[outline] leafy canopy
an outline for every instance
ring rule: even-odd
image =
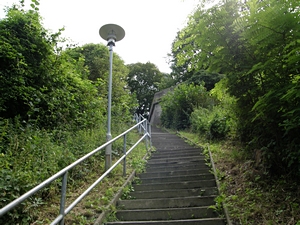
[[[139,63],[131,64],[127,65],[128,69],[129,69],[129,73],[126,79],[130,92],[135,94],[138,101],[138,106],[136,110],[136,113],[143,115],[147,117],[147,113],[149,112],[153,97],[155,93],[159,91],[159,84],[161,81],[163,74],[159,70],[153,63],[148,62],[146,63]]]
[[[243,2],[236,0],[224,0],[209,8],[199,8],[190,18],[187,26],[181,30],[173,46],[173,50],[176,54],[176,65],[185,67],[188,71],[204,69],[213,72],[218,72],[226,75],[228,91],[237,99],[237,110],[239,129],[242,140],[249,144],[249,149],[260,149],[264,158],[265,166],[275,173],[290,172],[300,174],[300,139],[296,134],[300,132],[299,115],[299,64],[300,58],[299,49],[300,31],[299,0],[280,1],[276,0],[264,0],[260,1],[250,0]]]

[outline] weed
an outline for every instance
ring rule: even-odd
[[[300,225],[300,193],[299,182],[290,177],[270,177],[268,173],[257,169],[255,160],[252,159],[238,142],[233,140],[228,139],[226,140],[218,140],[210,141],[210,148],[216,167],[216,174],[220,183],[220,195],[215,199],[217,204],[209,207],[218,211],[222,202],[228,208],[229,214],[233,224],[240,225],[270,225],[281,224]],[[179,132],[190,139],[195,143],[203,143],[204,147],[208,141],[202,136],[186,132]]]
[[[116,215],[117,210],[115,209],[117,208],[112,207],[110,210],[110,212],[108,216],[106,217],[106,221],[109,222],[119,221],[118,220],[118,219]]]
[[[0,167],[3,168],[0,172],[0,189],[5,191],[1,194],[0,192],[0,206],[3,206],[15,198],[32,188],[37,184],[90,151],[99,145],[99,137],[105,137],[105,132],[104,128],[92,130],[84,130],[76,132],[58,131],[50,133],[43,131],[26,128],[27,130],[21,132],[17,132],[19,128],[12,127],[7,137],[12,138],[5,141],[9,142],[6,152],[0,154]],[[55,218],[59,209],[59,200],[61,181],[57,180],[20,206],[8,213],[6,217],[0,217],[0,223],[5,225],[16,224],[50,224]],[[66,216],[65,224],[91,224],[97,215],[102,212],[105,207],[111,200],[116,192],[123,184],[125,179],[122,175],[122,164],[113,171],[110,177],[105,179],[88,194],[71,212],[71,214]],[[66,207],[90,186],[104,172],[104,162],[103,151],[86,160],[83,164],[76,167],[69,173]],[[134,167],[139,168],[142,172],[144,164],[142,159],[146,154],[147,151],[144,143],[140,143],[131,153],[127,158],[127,173],[132,173]],[[127,150],[131,143],[135,143],[140,137],[136,132],[132,132],[127,137]],[[116,162],[115,157],[112,162]]]
[[[172,220],[172,216],[170,212],[167,212],[168,216],[168,220]]]
[[[142,182],[140,178],[139,177],[135,177],[133,181],[134,184],[141,184]]]
[[[121,199],[125,200],[126,199],[133,199],[133,197],[129,194],[134,191],[134,187],[130,184],[131,185],[128,185],[123,189]]]
[[[220,195],[215,198],[215,205],[209,206],[208,208],[212,209],[218,213],[220,215],[224,214],[223,213],[223,204],[225,197],[225,195],[223,194]]]

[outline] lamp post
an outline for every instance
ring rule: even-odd
[[[109,60],[109,75],[108,96],[108,104],[107,129],[106,140],[109,141],[112,139],[111,132],[111,110],[112,88],[112,73],[113,51],[113,46],[115,46],[115,42],[119,41],[123,39],[125,35],[125,32],[123,28],[115,24],[105,24],[107,25],[103,25],[99,30],[99,33],[102,38],[108,42],[107,45],[109,48],[110,55]],[[105,170],[108,170],[111,166],[111,155],[112,153],[111,144],[106,147],[105,156]]]

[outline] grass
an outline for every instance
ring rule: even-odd
[[[108,204],[124,183],[133,170],[142,171],[145,164],[143,158],[147,152],[144,140],[127,156],[126,163],[127,166],[126,177],[123,177],[123,163],[119,164],[111,173],[108,177],[104,178],[83,200],[77,204],[65,218],[65,225],[80,224],[84,225],[93,224],[103,210]],[[33,196],[30,200],[25,202],[25,206],[22,215],[19,213],[22,211],[15,211],[16,216],[22,216],[21,222],[17,224],[49,224],[59,215],[60,195],[60,188],[61,182],[57,181],[49,185],[45,191],[40,191],[37,197]],[[104,154],[102,152],[96,154],[71,170],[69,176],[67,188],[66,207],[77,198],[93,183],[104,173]],[[66,141],[69,142],[61,149],[66,149],[71,148],[73,154],[76,150],[78,153],[79,157],[96,148],[89,144],[85,146],[85,141],[99,143],[99,136],[91,137],[95,132],[90,132],[75,136],[71,139]],[[123,139],[112,145],[114,154],[112,163],[116,162],[122,154],[123,150]],[[127,134],[127,151],[141,136],[135,130]],[[14,221],[6,221],[5,225],[16,224]],[[50,168],[52,164],[45,164]],[[52,150],[49,147],[48,151]]]
[[[147,154],[146,148],[144,143],[140,143],[127,158],[127,176],[123,178],[123,165],[121,164],[116,167],[108,177],[103,180],[83,201],[79,203],[71,213],[66,218],[65,224],[94,224],[94,223],[98,216],[102,211],[109,203],[124,183],[133,170],[141,170],[145,162],[141,159]],[[89,185],[92,182],[93,178],[91,175],[90,181],[82,185],[82,190],[80,190],[78,194],[83,192]],[[118,158],[120,157],[114,157],[113,164]],[[135,137],[131,137],[137,140],[138,136],[136,133]]]
[[[198,135],[188,132],[180,132],[181,135],[187,138],[192,142],[205,148],[209,145],[210,147],[217,171],[217,175],[220,182],[220,194],[229,211],[229,215],[233,225],[300,225],[300,188],[296,180],[290,177],[272,177],[264,170],[258,167],[257,158],[246,154],[242,145],[238,142],[230,139],[215,141],[210,141]]]

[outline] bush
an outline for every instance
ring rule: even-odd
[[[210,125],[210,119],[211,111],[205,108],[196,108],[192,113],[190,118],[192,131],[197,133],[204,134],[208,134]]]
[[[219,139],[224,138],[228,135],[230,131],[236,129],[233,127],[235,127],[230,116],[228,112],[223,109],[220,105],[214,107],[210,110],[205,108],[199,108],[195,109],[193,113],[191,115],[191,127],[193,131],[200,134],[201,135],[205,135],[207,138],[212,139]]]
[[[187,128],[189,128],[191,124],[190,117],[195,108],[199,107],[206,108],[211,107],[214,103],[214,101],[206,90],[203,85],[186,84],[184,83],[178,86],[171,92],[162,98],[161,106],[162,104],[162,110],[161,121],[163,126],[174,129],[181,130]]]
[[[227,115],[222,115],[218,113],[216,113],[213,118],[211,122],[210,123],[209,133],[211,138],[214,139],[218,139],[225,138],[228,133],[230,129],[228,125],[228,117],[225,116]]]
[[[106,130],[104,125],[105,121],[99,124],[95,124],[94,129],[86,129],[71,131],[56,130],[52,131],[41,130],[28,123],[19,123],[17,118],[14,122],[7,120],[0,120],[0,122],[3,126],[0,129],[0,146],[4,147],[0,149],[0,209],[57,172],[105,142]],[[61,183],[59,179],[48,187],[40,191],[16,208],[0,218],[0,224],[30,224],[34,221],[40,212],[36,209],[40,206],[59,195]],[[68,189],[74,190],[82,186],[82,182],[85,182],[88,177],[97,174],[104,169],[104,155],[105,149],[74,168],[69,172]],[[114,136],[126,130],[130,126],[126,120],[112,126]],[[119,153],[123,152],[123,140],[113,145],[113,151]],[[127,139],[127,144],[130,145],[134,136],[128,134]]]
[[[202,135],[204,134],[207,138],[212,139],[217,139],[224,138],[229,135],[234,136],[236,135],[237,125],[237,121],[235,113],[235,99],[227,93],[226,86],[226,79],[223,79],[214,86],[216,87],[209,92],[214,99],[214,106],[209,108],[197,107],[199,108],[195,109],[191,115],[191,127],[193,131]]]

